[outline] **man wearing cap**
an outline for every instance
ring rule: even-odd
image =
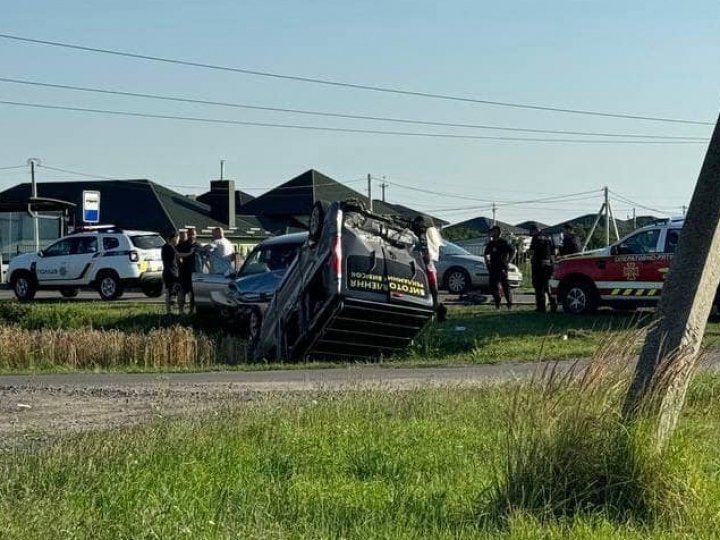
[[[515,253],[515,248],[505,239],[501,237],[501,229],[496,225],[489,230],[491,239],[486,246],[484,253],[485,260],[488,268],[489,276],[489,286],[492,292],[496,308],[499,309],[501,303],[500,286],[505,296],[508,310],[512,308],[512,295],[508,279],[509,264]]]
[[[162,278],[165,289],[165,302],[167,314],[171,314],[172,308],[173,298],[177,296],[179,285],[179,266],[177,246],[178,244],[178,233],[174,231],[166,237],[166,242],[161,249],[161,255],[163,266]]]
[[[555,298],[551,295],[549,284],[554,268],[554,261],[555,247],[551,237],[541,231],[535,222],[530,227],[532,238],[529,250],[531,257],[532,283],[535,291],[536,305],[536,311],[541,312],[546,312],[546,298],[549,299],[550,306],[552,311],[556,311],[557,307]]]

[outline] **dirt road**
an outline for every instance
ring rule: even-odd
[[[374,366],[358,366],[330,369],[304,369],[277,371],[188,373],[180,374],[94,374],[90,373],[51,375],[0,376],[0,441],[8,441],[12,438],[30,433],[62,433],[133,425],[156,417],[203,411],[229,403],[253,400],[287,393],[369,388],[390,389],[406,389],[437,386],[475,386],[526,378],[542,369],[546,364],[505,362],[501,364],[435,368],[389,368]],[[704,359],[703,369],[720,372],[720,354]],[[569,369],[573,361],[558,362],[559,369]],[[581,366],[588,360],[579,360]]]
[[[476,385],[525,377],[537,369],[537,364],[519,363],[504,363],[495,365],[468,366],[449,368],[386,368],[374,366],[359,366],[331,369],[303,369],[279,371],[164,374],[96,374],[91,373],[17,376],[0,376],[0,436],[33,432],[71,432],[136,424],[159,416],[201,411],[227,403],[292,392],[370,388],[400,389],[444,385]],[[571,362],[562,362],[565,368]]]

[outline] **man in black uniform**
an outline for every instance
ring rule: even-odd
[[[536,303],[536,311],[541,312],[546,312],[546,297],[549,298],[550,306],[552,311],[556,311],[557,307],[556,302],[550,291],[549,282],[553,272],[555,247],[551,237],[542,232],[535,223],[529,228],[532,234],[532,238],[529,250],[531,254],[532,283],[535,291]]]
[[[489,286],[492,292],[496,308],[499,309],[501,302],[500,288],[501,286],[505,297],[508,309],[512,308],[512,295],[508,280],[508,266],[515,253],[515,249],[508,241],[501,237],[501,229],[497,226],[493,226],[490,230],[490,240],[486,246],[484,254],[489,273]]]
[[[563,226],[563,238],[562,243],[559,249],[559,255],[563,256],[581,252],[581,247],[570,223],[565,223]]]
[[[167,237],[166,242],[161,249],[161,255],[163,266],[162,278],[165,289],[165,301],[167,315],[171,314],[173,298],[178,295],[179,283],[179,265],[177,248],[178,242],[178,236],[177,232],[173,232]]]
[[[196,241],[196,232],[194,228],[187,229],[187,240],[177,245],[177,249],[179,253],[180,263],[179,274],[180,290],[178,296],[178,304],[179,312],[183,314],[186,300],[189,295],[189,305],[188,312],[193,314],[194,308],[194,294],[192,288],[192,274],[196,269],[200,257],[199,252],[203,247]]]

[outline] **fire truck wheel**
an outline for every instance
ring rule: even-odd
[[[579,314],[591,313],[597,309],[597,293],[592,285],[579,281],[575,281],[568,284],[565,288],[565,293],[563,296],[563,308],[566,313]]]

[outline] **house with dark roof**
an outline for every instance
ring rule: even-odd
[[[531,220],[527,220],[522,222],[515,225],[515,227],[525,230],[528,233],[530,233],[532,227],[536,225],[539,229],[544,230],[550,226],[541,222]]]
[[[306,230],[313,203],[319,200],[328,201],[357,199],[368,205],[366,196],[315,170],[310,170],[256,198],[236,189],[234,180],[216,180],[210,182],[210,190],[197,197],[183,195],[146,179],[82,181],[37,183],[38,195],[47,207],[62,209],[54,213],[56,220],[41,220],[41,244],[46,245],[62,234],[63,213],[67,215],[67,226],[82,226],[82,209],[83,191],[100,191],[100,223],[112,224],[123,228],[156,231],[164,235],[172,231],[195,227],[201,240],[209,238],[211,229],[217,227],[224,229],[227,237],[244,252],[268,236]],[[7,223],[0,231],[0,253],[14,255],[18,252],[33,249],[33,224],[26,212],[31,193],[31,183],[22,183],[0,193],[0,225]],[[411,220],[419,215],[430,217],[405,206],[373,200],[373,210],[379,213],[403,216]],[[436,223],[444,223],[433,217]]]
[[[330,201],[356,199],[369,206],[369,199],[361,193],[315,170],[311,169],[252,200],[238,209],[240,217],[253,216],[268,230],[276,234],[281,234],[306,230],[313,205],[318,201]],[[398,215],[412,219],[419,215],[427,215],[404,206],[373,200],[373,211],[383,214]],[[436,218],[432,218],[436,222],[443,222]]]
[[[491,228],[496,225],[502,230],[503,234],[508,234],[520,236],[527,236],[528,232],[526,230],[504,222],[485,217],[477,217],[447,226],[442,229],[444,235],[448,237],[463,235],[467,238],[476,237],[487,237]]]
[[[209,238],[211,229],[217,227],[223,228],[231,242],[247,249],[270,235],[253,216],[237,216],[233,210],[235,199],[224,206],[231,212],[221,215],[218,201],[214,207],[171,190],[147,179],[111,180],[37,183],[38,196],[73,203],[68,217],[70,226],[82,226],[82,209],[83,191],[98,191],[100,195],[100,220],[123,228],[154,231],[165,235],[172,231],[195,227],[200,238]],[[0,205],[24,204],[31,197],[31,183],[22,183],[0,193]],[[26,238],[27,234],[16,230],[11,238],[2,238],[4,231],[0,231],[0,243],[7,249],[7,244],[16,243],[16,251],[21,250],[32,238]]]

